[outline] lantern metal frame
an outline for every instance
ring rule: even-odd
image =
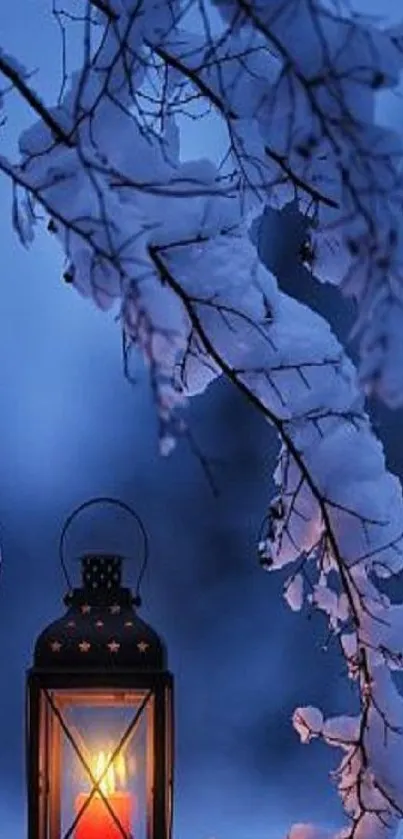
[[[71,839],[82,813],[78,814],[67,831],[62,836],[60,825],[61,764],[60,745],[60,732],[63,730],[90,778],[92,785],[90,796],[98,792],[103,799],[124,839],[130,839],[101,789],[102,776],[96,780],[82,753],[82,746],[77,742],[77,735],[71,732],[52,694],[66,690],[73,699],[76,691],[84,693],[95,692],[98,697],[106,696],[109,690],[130,694],[137,692],[146,695],[139,708],[134,709],[134,715],[112,757],[111,761],[122,748],[122,742],[130,735],[151,702],[152,708],[153,764],[151,781],[152,803],[148,808],[147,839],[171,839],[173,811],[173,676],[168,671],[158,672],[90,672],[64,671],[42,672],[34,667],[28,672],[27,687],[27,768],[28,800],[28,839]],[[51,743],[44,743],[43,738],[49,737],[49,722],[52,730]],[[48,771],[53,772],[50,785]]]
[[[98,497],[85,502],[75,509],[62,528],[59,546],[59,559],[69,589],[64,601],[68,612],[43,630],[36,642],[33,666],[28,672],[26,686],[26,758],[28,817],[28,839],[71,839],[91,799],[97,794],[102,800],[122,839],[134,839],[127,832],[102,789],[102,781],[110,766],[146,715],[146,747],[151,749],[151,756],[146,755],[145,786],[145,839],[171,839],[173,815],[173,765],[174,761],[173,678],[166,665],[166,647],[154,630],[138,617],[136,607],[141,605],[140,588],[148,558],[148,537],[140,517],[127,503],[109,497]],[[87,553],[81,557],[82,586],[72,589],[64,554],[66,534],[75,517],[92,505],[112,504],[132,516],[140,528],[144,544],[144,554],[134,594],[121,584],[123,556],[100,552]],[[86,757],[87,749],[77,730],[72,731],[63,713],[63,707],[74,708],[80,704],[79,697],[86,697],[82,707],[118,707],[117,697],[126,697],[124,705],[133,710],[132,718],[100,774],[96,778]],[[62,764],[62,733],[66,738],[91,783],[91,789],[79,811],[74,816],[68,829],[62,834],[62,790],[64,782],[64,768]]]

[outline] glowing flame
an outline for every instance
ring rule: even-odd
[[[91,770],[94,777],[98,782],[102,778],[99,785],[100,789],[105,796],[110,796],[115,792],[118,785],[122,788],[126,785],[127,775],[125,757],[119,753],[111,763],[112,752],[102,751],[91,760]]]

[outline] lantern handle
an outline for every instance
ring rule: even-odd
[[[73,521],[80,513],[91,506],[99,504],[110,504],[118,507],[130,515],[136,522],[140,529],[143,540],[144,554],[137,580],[136,585],[134,602],[136,606],[141,606],[141,596],[140,594],[141,586],[148,562],[149,552],[149,542],[146,530],[140,517],[127,503],[115,498],[106,496],[102,496],[92,498],[84,502],[74,509],[65,521],[60,535],[59,544],[59,557],[62,571],[68,587],[69,592],[73,591],[65,559],[65,541],[67,532]]]

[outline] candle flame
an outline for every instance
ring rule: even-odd
[[[100,780],[99,787],[102,792],[105,796],[111,796],[116,790],[117,786],[124,787],[127,779],[126,764],[123,754],[119,753],[111,763],[112,752],[101,751],[95,756],[91,762],[91,771],[96,781]]]

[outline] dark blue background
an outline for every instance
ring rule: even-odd
[[[322,652],[327,629],[320,617],[293,616],[281,599],[282,579],[261,572],[256,559],[256,536],[273,490],[271,478],[278,446],[276,436],[227,384],[219,383],[191,403],[189,414],[192,430],[205,455],[212,459],[221,493],[215,500],[197,460],[183,441],[168,460],[158,458],[156,428],[146,377],[139,366],[139,384],[132,389],[122,378],[119,335],[111,316],[101,314],[60,281],[62,258],[51,238],[42,232],[30,252],[23,251],[11,229],[9,184],[0,180],[2,216],[0,247],[1,296],[0,319],[0,535],[4,561],[0,590],[1,685],[0,696],[0,839],[25,837],[23,753],[23,705],[25,668],[29,665],[33,641],[43,625],[59,613],[63,586],[56,549],[63,520],[73,507],[92,495],[115,495],[133,504],[145,523],[151,542],[151,561],[144,588],[144,616],[166,637],[177,688],[176,836],[181,839],[281,839],[292,822],[314,819],[330,826],[340,819],[338,800],[328,784],[328,772],[337,762],[337,755],[318,744],[302,747],[291,726],[291,713],[297,704],[317,703],[330,713],[343,711],[350,700],[349,689],[341,678],[342,664],[334,651]],[[11,51],[18,52],[30,69],[40,67],[30,82],[52,99],[57,90],[57,36],[44,0],[16,0],[0,10],[0,41]],[[346,331],[351,314],[332,289],[315,286],[295,264],[300,225],[291,217],[277,229],[269,213],[261,237],[261,254],[278,274],[284,288],[326,310],[337,331]],[[139,540],[132,545],[131,523],[110,511],[101,523],[97,542],[109,549],[140,551]],[[207,134],[188,126],[185,142],[189,154],[219,154],[220,134],[213,123]],[[375,409],[384,429],[390,466],[400,473],[399,418]],[[16,102],[10,100],[10,126],[6,130],[0,152],[10,151],[19,128],[30,122],[30,114]],[[89,544],[95,520],[90,514],[73,533],[68,547],[72,555]]]

